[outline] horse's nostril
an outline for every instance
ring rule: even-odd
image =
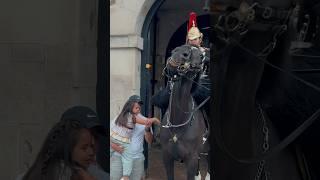
[[[185,53],[183,53],[182,55],[181,53],[181,58],[184,59],[188,58],[189,54]]]

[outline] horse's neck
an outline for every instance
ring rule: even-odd
[[[192,81],[191,81],[187,79],[183,78],[179,81],[174,83],[173,88],[171,94],[171,118],[173,119],[177,119],[176,117],[180,117],[178,119],[182,119],[189,115],[190,114],[186,113],[184,112],[189,112],[192,110],[192,106],[191,105],[193,100],[192,99],[191,91],[192,85]]]
[[[185,78],[181,78],[181,80],[175,83],[173,87],[173,97],[175,100],[175,102],[182,102],[189,101],[191,97],[191,95],[192,81],[189,80]]]
[[[238,63],[234,64],[230,62],[228,67],[227,72],[222,89],[218,87],[222,98],[217,98],[219,102],[217,102],[220,110],[216,113],[220,114],[218,118],[221,123],[222,134],[225,138],[226,143],[228,147],[239,149],[239,155],[246,156],[251,155],[254,151],[252,147],[256,144],[253,136],[256,130],[253,126],[256,124],[258,115],[255,103],[256,94],[259,86],[262,74],[264,68],[262,63],[253,59],[247,60],[246,61],[233,56],[230,58],[236,58],[233,60],[243,61],[242,65]]]

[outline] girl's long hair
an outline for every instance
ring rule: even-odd
[[[79,135],[81,127],[80,126],[80,122],[76,120],[65,120],[59,122],[51,129],[46,138],[33,164],[24,176],[22,180],[57,180],[66,174],[66,171],[69,171],[69,174],[76,170],[75,168],[80,166],[78,164],[72,161],[72,152],[78,140]]]
[[[128,100],[123,107],[121,112],[117,118],[116,117],[115,124],[117,125],[127,127],[128,117],[129,113],[132,113],[132,109],[133,109],[135,103],[138,103],[139,105],[139,102],[133,101]],[[135,122],[135,116],[132,116],[133,120],[134,124]]]

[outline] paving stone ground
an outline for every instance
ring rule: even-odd
[[[161,148],[157,146],[156,147],[152,146],[153,147],[149,148],[149,168],[148,168],[145,180],[166,180],[166,174],[164,166],[162,160],[162,155]],[[187,179],[186,176],[184,164],[179,162],[175,162],[175,180],[185,180]],[[205,170],[205,167],[201,167],[201,173],[204,177]],[[204,179],[204,178],[205,177],[201,178]]]

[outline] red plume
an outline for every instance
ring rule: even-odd
[[[190,29],[193,25],[193,23],[196,28],[197,26],[197,21],[196,16],[197,16],[195,12],[191,12],[189,16],[188,28],[187,31],[189,32]]]

